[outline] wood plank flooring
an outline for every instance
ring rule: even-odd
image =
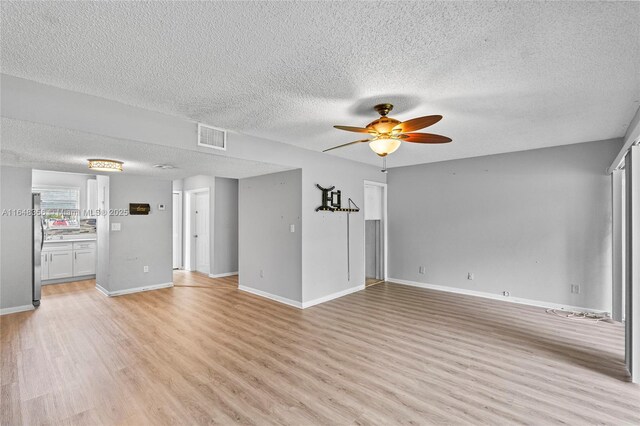
[[[38,424],[320,424],[640,424],[640,386],[628,383],[623,364],[623,329],[620,324],[582,322],[551,316],[542,309],[385,283],[303,311],[238,291],[236,277],[213,279],[197,274],[176,271],[174,288],[109,298],[95,290],[93,281],[47,286],[39,309],[0,317],[1,368],[0,421],[1,425]]]

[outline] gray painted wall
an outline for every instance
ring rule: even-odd
[[[621,140],[588,143],[514,153],[391,169],[388,176],[389,194],[389,277],[463,289],[499,294],[506,290],[514,297],[596,309],[611,310],[611,181],[604,172],[620,148]],[[571,284],[580,285],[580,294],[571,294]],[[420,265],[426,266],[426,274],[418,274]],[[474,273],[475,280],[467,280],[468,271]]]
[[[151,207],[150,215],[111,216],[110,223],[121,223],[121,231],[110,231],[109,238],[110,266],[109,291],[117,291],[145,286],[172,283],[172,181],[135,176],[121,175],[112,175],[110,179],[110,209],[115,210],[129,208],[129,203],[149,203]],[[166,205],[165,211],[159,211],[157,206],[161,203]],[[144,274],[143,269],[145,265],[149,266],[149,272]]]
[[[2,215],[0,221],[0,308],[3,309],[31,305],[32,301],[32,218],[28,216],[14,216]],[[31,209],[32,200],[31,196],[32,174],[31,169],[1,166],[0,171],[0,212],[4,209]]]
[[[334,185],[342,191],[342,205],[347,208],[347,199],[351,197],[358,207],[364,209],[364,180],[385,182],[385,174],[381,173],[379,168],[339,159],[335,157],[314,153],[318,155],[311,156],[303,161],[303,301],[307,302],[365,284],[365,267],[364,216],[363,210],[349,215],[350,227],[350,279],[348,278],[347,249],[347,212],[316,212],[315,208],[321,204],[321,192],[316,188],[316,184],[326,187]]]
[[[381,244],[380,240],[382,229],[382,224],[380,220],[365,220],[365,278],[378,278],[383,275],[380,273],[382,260],[378,254],[380,249],[379,244]]]
[[[302,234],[301,230],[302,216],[302,174],[301,169],[239,180],[239,285],[245,286],[298,302],[302,302]],[[295,233],[290,232],[290,224],[295,225]]]
[[[238,272],[238,179],[215,178],[215,185],[214,218],[213,222],[214,236],[213,265],[212,274],[218,274],[234,272]]]

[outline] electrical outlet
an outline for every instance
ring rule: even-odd
[[[144,266],[143,268],[143,272],[146,273],[150,272],[149,271],[149,267],[148,266]]]
[[[508,297],[510,296],[510,292],[508,291],[503,291],[502,294],[503,296]]]
[[[576,294],[580,294],[580,285],[571,285],[571,293]]]
[[[474,280],[474,274],[470,272],[469,271],[467,278],[469,280]]]
[[[420,266],[419,269],[419,274],[425,274],[425,268],[424,266]]]

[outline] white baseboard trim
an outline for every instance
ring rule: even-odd
[[[106,296],[109,296],[109,291],[108,291],[103,287],[97,283],[96,284],[96,289],[102,293]]]
[[[601,313],[602,311],[589,308],[545,302],[536,300],[514,297],[478,291],[463,289],[452,287],[424,283],[394,278],[389,278],[388,282],[400,284],[433,290],[473,296],[502,301],[539,307],[550,309],[555,309],[590,312],[597,312]]]
[[[92,274],[93,275],[87,275],[65,278],[49,280],[45,280],[41,282],[42,287],[43,286],[60,284],[81,281],[95,279],[96,275]]]
[[[28,304],[30,305],[25,305],[0,309],[0,316],[5,315],[22,312],[33,310],[36,308],[32,305],[34,304]]]
[[[255,295],[263,297],[300,309],[304,309],[356,292],[364,289],[365,285],[363,284],[318,298],[307,302],[300,302],[296,301],[252,288],[246,286],[240,285],[238,289]]]
[[[209,274],[209,277],[212,278],[219,278],[231,276],[238,275],[238,271],[234,272],[233,272],[214,274]]]
[[[342,297],[347,295],[364,289],[365,285],[363,284],[337,292],[318,298],[302,303],[302,309],[314,306],[337,298]]]
[[[281,303],[300,309],[304,308],[303,307],[301,302],[296,301],[276,295],[249,287],[241,285],[237,288],[242,291],[246,292],[275,301]]]
[[[96,282],[96,289],[103,293],[105,295],[111,297],[119,296],[129,294],[160,289],[173,287],[173,282],[165,283],[147,286],[144,286],[128,289],[112,291],[107,290],[98,284]]]

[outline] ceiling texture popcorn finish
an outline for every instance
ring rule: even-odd
[[[640,2],[252,2],[6,2],[2,3],[2,73],[16,76],[318,151],[350,141],[349,135],[333,130],[334,123],[360,123],[373,114],[369,106],[384,102],[395,104],[394,117],[400,120],[438,113],[446,117],[436,132],[451,137],[456,143],[426,148],[405,144],[391,157],[390,167],[622,137],[640,102]],[[364,143],[347,150],[334,150],[330,154],[378,165],[378,160]]]

